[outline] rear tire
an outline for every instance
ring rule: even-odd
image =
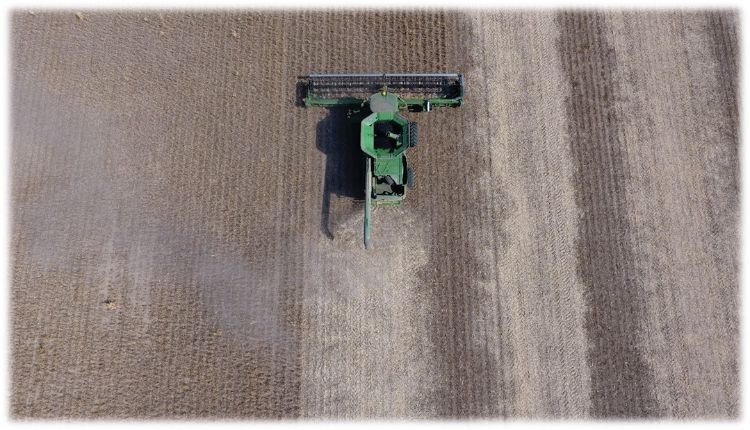
[[[418,142],[418,124],[415,122],[409,122],[408,126],[409,134],[409,146],[413,148],[417,146]]]
[[[408,188],[413,188],[415,179],[414,170],[410,167],[408,168],[407,169],[407,179],[406,184]]]

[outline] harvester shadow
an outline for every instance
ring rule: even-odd
[[[334,238],[331,222],[331,199],[333,195],[351,199],[352,203],[364,200],[365,173],[364,156],[360,148],[360,122],[369,114],[366,109],[356,108],[328,108],[328,115],[317,125],[316,134],[316,144],[318,149],[326,155],[326,163],[323,195],[321,209],[321,222],[320,227],[323,234],[330,239]]]

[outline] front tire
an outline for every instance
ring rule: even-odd
[[[409,146],[413,148],[417,146],[418,142],[418,133],[419,135],[418,124],[415,122],[409,122],[408,126],[409,136]]]

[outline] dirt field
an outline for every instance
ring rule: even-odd
[[[11,415],[16,418],[190,418],[203,417],[312,418],[623,417],[738,418],[739,313],[738,18],[736,12],[370,12],[366,11],[50,13],[17,10],[12,17],[12,360]],[[466,77],[466,106],[410,116],[420,122],[421,144],[409,155],[418,180],[403,206],[375,211],[374,250],[365,252],[361,243],[361,174],[356,136],[342,112],[297,107],[296,76],[316,72],[377,72],[463,72]]]

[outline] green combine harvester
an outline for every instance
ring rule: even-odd
[[[372,211],[373,206],[400,205],[405,196],[406,188],[413,185],[414,177],[412,169],[407,164],[406,151],[418,144],[418,125],[403,116],[400,111],[428,112],[437,107],[460,107],[463,103],[464,87],[463,74],[312,74],[302,77],[304,103],[306,107],[338,108],[343,107],[368,109],[372,113],[361,121],[360,146],[365,155],[365,190],[364,243],[366,248],[371,248]]]

